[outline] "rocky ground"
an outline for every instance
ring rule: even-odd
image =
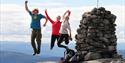
[[[123,60],[119,59],[110,59],[106,58],[108,59],[100,59],[88,61],[80,62],[83,63],[125,63],[125,60],[121,59]]]
[[[36,62],[39,63],[57,63],[59,62],[51,61],[47,61],[43,62]]]
[[[115,59],[107,58],[105,59],[100,59],[88,61],[79,62],[80,63],[125,63],[125,60],[123,59]],[[37,62],[40,63],[62,63],[60,62],[48,61],[44,62]],[[73,63],[77,63],[77,62],[73,62]]]

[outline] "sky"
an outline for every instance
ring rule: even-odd
[[[91,5],[95,5],[97,1],[98,0],[77,0],[79,1],[73,0],[27,0],[30,1],[32,3],[38,3],[42,4],[47,3],[53,3],[51,4],[55,3],[60,5],[60,3],[63,4],[67,5],[80,6],[84,5],[85,6]],[[123,5],[124,4],[124,0],[99,0],[99,4],[102,5]],[[12,0],[1,0],[1,3],[4,4],[19,4],[23,5],[23,2],[26,0],[17,0],[19,1],[15,0],[11,1]]]
[[[0,0],[0,30],[0,41],[9,41],[30,42],[30,36],[31,32],[30,25],[31,20],[29,15],[28,14],[25,10],[24,5],[25,0]],[[85,12],[90,11],[95,7],[97,7],[97,0],[27,0],[29,1],[28,4],[30,10],[35,9],[33,8],[38,8],[43,15],[45,15],[44,12],[45,9],[48,9],[48,13],[52,18],[53,20],[56,19],[57,14],[62,16],[65,11],[69,9],[72,13],[71,12],[70,24],[71,22],[72,34],[75,41],[74,35],[75,37],[76,31],[76,30],[78,27],[79,23],[81,19],[82,14]],[[107,9],[105,10],[110,10],[111,12],[117,16],[116,22],[117,26],[116,34],[118,38],[118,43],[122,43],[123,41],[125,44],[125,0],[99,0],[99,7],[104,7]],[[51,33],[51,23],[48,22],[46,27],[42,27],[43,41],[44,43],[48,43],[48,38],[50,41]],[[45,19],[41,20],[41,24],[42,24],[46,21],[44,20]]]

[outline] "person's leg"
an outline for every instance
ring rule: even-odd
[[[63,42],[64,36],[62,33],[59,39],[57,44],[59,48],[60,47],[63,48],[68,49],[68,47],[60,44]]]
[[[37,54],[40,54],[41,44],[41,39],[42,37],[41,30],[37,30],[37,37],[36,35],[37,46],[37,48],[38,46],[37,51],[38,49]]]
[[[57,41],[57,43],[60,37],[60,35],[57,35],[56,37]]]
[[[33,56],[34,55],[38,52],[37,51],[35,41],[36,35],[36,31],[34,30],[32,30],[31,39],[31,44],[33,48],[34,52]]]
[[[56,38],[56,37],[57,36],[53,35],[51,37],[51,44],[50,49],[52,50],[54,46]]]
[[[68,45],[69,43],[69,35],[67,34],[65,34],[65,44]]]

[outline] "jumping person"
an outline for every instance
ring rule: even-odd
[[[64,20],[61,25],[60,33],[61,35],[60,36],[57,44],[59,48],[60,47],[65,48],[67,51],[68,47],[66,46],[61,44],[64,40],[65,42],[65,44],[68,45],[69,43],[69,39],[72,40],[71,35],[71,30],[69,21],[70,13],[72,13],[68,10],[64,13],[63,18]],[[69,13],[68,14],[68,15],[65,14]],[[69,30],[69,35],[68,33]]]
[[[47,12],[47,10],[45,10],[45,12],[47,19],[51,22],[52,26],[52,31],[51,40],[51,44],[50,49],[52,50],[54,46],[56,39],[58,42],[59,35],[60,37],[59,31],[61,26],[61,22],[60,21],[61,17],[59,16],[58,15],[55,21],[50,18]]]
[[[37,9],[35,9],[32,11],[29,10],[27,5],[28,1],[25,1],[25,8],[27,12],[28,12],[31,17],[32,20],[31,23],[32,32],[31,37],[31,44],[33,48],[34,52],[33,55],[40,54],[41,42],[42,35],[41,32],[41,26],[40,21],[42,18],[46,19],[46,21],[44,25],[45,26],[47,22],[47,20],[45,16],[41,14],[39,14],[39,10]],[[36,39],[37,45],[35,42]]]

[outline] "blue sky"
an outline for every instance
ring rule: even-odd
[[[91,5],[96,5],[97,0],[27,0],[30,1],[32,3],[38,3],[38,2],[42,4],[43,3],[47,2],[56,3],[54,2],[58,3],[62,3],[66,5],[67,5],[71,6],[69,5],[76,6],[81,6],[86,5],[84,6]],[[123,0],[99,0],[99,5],[123,5],[125,1]],[[26,0],[1,0],[1,3],[4,4],[4,3],[7,4],[21,4]]]

